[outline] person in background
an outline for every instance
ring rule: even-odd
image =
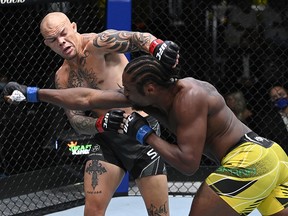
[[[247,103],[242,92],[240,91],[236,91],[225,95],[225,97],[224,97],[227,104],[230,109],[231,109],[238,119],[242,121],[243,123],[248,124],[249,120],[252,116],[253,114],[250,109],[247,108]]]
[[[287,90],[281,85],[275,85],[270,88],[268,92],[271,106],[272,104],[272,109],[267,110],[264,114],[264,112],[258,117],[262,119],[263,123],[264,124],[260,124],[259,133],[260,133],[280,144],[284,150],[288,153],[288,97]]]

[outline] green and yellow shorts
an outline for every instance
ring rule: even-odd
[[[256,207],[262,215],[272,215],[282,210],[288,206],[288,159],[286,154],[282,148],[276,143],[259,136],[253,132],[249,133],[244,135],[234,149],[233,149],[221,160],[221,166],[206,179],[206,183],[226,202],[236,211],[241,215],[245,216],[252,212]]]

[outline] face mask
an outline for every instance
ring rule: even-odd
[[[285,109],[288,105],[288,98],[281,98],[277,100],[276,100],[274,104],[276,108],[279,108],[277,109],[281,110]]]

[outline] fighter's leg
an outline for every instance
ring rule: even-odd
[[[159,215],[164,216],[169,216],[169,209],[168,190],[168,186],[167,177],[164,173],[160,175],[155,175],[143,177],[136,179],[136,181],[137,185],[145,203],[146,208],[149,216]]]
[[[285,208],[285,209],[277,213],[272,215],[273,216],[288,216],[288,208]]]
[[[84,185],[85,199],[85,203],[84,216],[104,216],[108,205],[111,199],[124,176],[125,173],[123,169],[113,164],[104,161],[93,159],[95,160],[88,160],[85,167],[84,174]]]
[[[190,212],[189,216],[200,216],[198,215],[205,216],[213,216],[217,215],[226,216],[239,216],[239,214],[222,199],[208,186],[206,182],[203,182],[203,183],[198,190],[197,193],[194,198],[192,203]]]

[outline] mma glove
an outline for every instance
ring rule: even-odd
[[[163,41],[159,39],[155,39],[157,40],[152,41],[149,48],[149,52],[163,64],[167,67],[170,68],[172,68],[176,63],[180,48],[179,47],[177,44],[171,41]]]
[[[137,113],[135,112],[134,112],[130,115],[129,115],[124,124],[123,129],[124,134],[125,134],[132,138],[136,138],[136,140],[142,144],[145,144],[146,142],[147,137],[152,133],[155,131],[149,126],[149,125],[148,121],[143,117]]]
[[[124,116],[123,118],[124,111],[122,110],[110,110],[104,115],[99,117],[96,122],[95,126],[98,131],[98,132],[111,131],[117,132],[120,128],[120,126],[123,122]]]
[[[5,101],[9,102],[10,103],[18,103],[25,100],[28,102],[39,102],[38,98],[38,94],[39,88],[35,87],[28,87],[24,85],[20,85],[19,83],[15,82],[10,82],[6,84],[2,92],[2,97],[4,97]]]

